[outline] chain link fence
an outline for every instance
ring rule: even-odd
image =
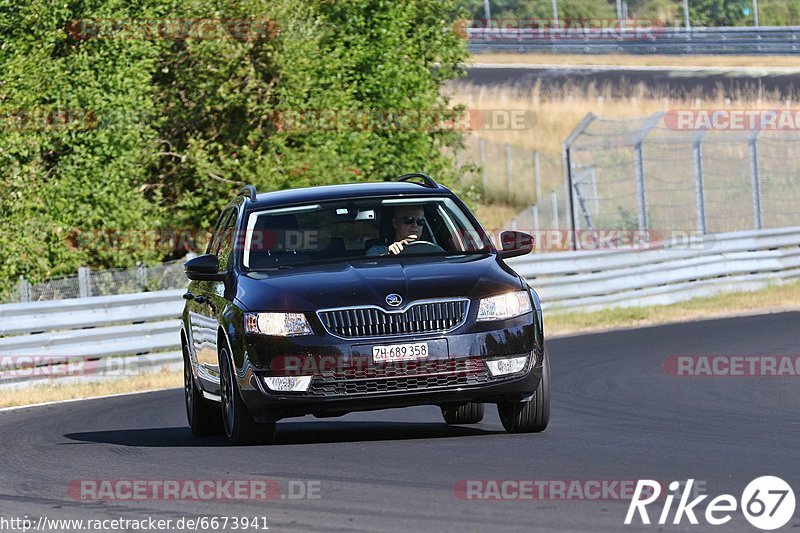
[[[678,231],[705,234],[800,225],[800,133],[786,130],[676,128],[674,120],[660,112],[651,116],[619,120],[603,119],[589,113],[564,143],[564,158],[569,170],[567,177],[571,192],[570,226],[578,230],[637,230],[645,234]]]
[[[508,222],[509,226],[530,231],[565,228],[567,223],[566,202],[561,169],[561,162],[544,154],[507,143],[496,143],[474,135],[466,137],[464,149],[453,154],[463,183],[476,186],[482,191],[483,202],[490,204],[494,203],[514,206],[519,209],[518,215]]]
[[[95,271],[85,267],[79,268],[77,275],[55,277],[41,283],[32,284],[20,276],[16,291],[9,295],[2,303],[10,303],[40,301],[47,301],[96,296],[107,296],[183,288],[189,284],[184,274],[183,265],[187,258],[149,267],[141,265],[133,269],[112,269]]]

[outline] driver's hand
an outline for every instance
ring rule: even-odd
[[[418,238],[417,235],[412,234],[405,239],[392,243],[389,247],[389,253],[395,255],[399,254],[405,247],[407,245]]]

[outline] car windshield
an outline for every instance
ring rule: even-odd
[[[323,202],[306,205],[256,211],[249,214],[244,236],[243,267],[252,270],[270,269],[304,264],[368,258],[378,259],[410,255],[429,256],[458,255],[490,252],[491,244],[485,232],[474,224],[459,205],[449,197],[435,198],[376,198]]]

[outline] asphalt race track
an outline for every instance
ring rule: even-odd
[[[544,68],[512,68],[499,66],[493,67],[470,68],[464,82],[480,86],[504,86],[533,87],[538,81],[543,95],[553,91],[562,92],[564,87],[585,87],[593,83],[601,90],[609,90],[612,96],[627,96],[640,84],[660,95],[674,98],[711,97],[719,88],[728,96],[734,97],[739,94],[750,95],[771,94],[781,98],[798,98],[797,86],[800,81],[800,73],[793,71],[771,71],[767,70],[711,68],[681,69],[671,69],[667,67],[628,67],[624,68],[604,67],[593,67],[555,66]]]
[[[800,313],[782,313],[556,339],[549,342],[554,386],[551,426],[543,434],[511,435],[503,432],[494,406],[488,406],[485,422],[473,427],[448,427],[435,407],[354,414],[338,419],[302,419],[279,422],[278,442],[274,446],[233,448],[221,436],[193,440],[185,423],[182,391],[177,390],[0,412],[0,516],[31,518],[145,518],[149,516],[173,520],[195,516],[261,516],[272,531],[297,530],[354,531],[496,531],[527,530],[624,531],[628,530],[755,531],[738,511],[725,527],[675,525],[623,526],[629,500],[570,500],[478,501],[458,498],[454,488],[459,480],[661,480],[700,480],[711,497],[728,492],[738,499],[749,481],[763,475],[777,475],[800,490],[800,377],[675,377],[663,365],[672,355],[797,355],[800,344]],[[71,480],[245,479],[266,478],[279,481],[283,492],[291,479],[318,482],[319,499],[275,499],[268,501],[84,501],[66,492]],[[655,522],[662,509],[654,504],[649,516]],[[798,512],[785,529],[800,527]]]

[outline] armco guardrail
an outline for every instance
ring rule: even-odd
[[[58,376],[60,383],[88,378],[119,377],[179,365],[181,358],[179,343],[180,315],[183,305],[184,289],[131,294],[0,305],[0,386],[13,388],[24,383],[39,383],[48,376]],[[100,360],[105,364],[97,364],[94,360]]]
[[[537,30],[532,28],[496,27],[468,29],[470,52],[537,52],[602,54],[606,53],[717,54],[793,54],[800,51],[800,26],[784,27],[694,27],[689,29],[672,27],[654,28],[646,32],[630,30],[618,34],[607,30],[595,29],[583,31],[579,28]]]
[[[667,243],[660,247],[637,251],[606,250],[533,254],[508,261],[539,292],[545,309],[576,309],[587,310],[617,306],[672,303],[721,291],[755,289],[770,283],[800,277],[800,227],[711,235],[691,241],[691,247]],[[156,364],[180,361],[179,342],[179,317],[183,304],[183,289],[135,294],[4,305],[0,307],[0,357],[35,356],[57,360],[67,357],[104,358],[112,356],[172,352],[168,358],[148,356]],[[0,374],[0,383],[20,381],[19,374],[6,381]]]
[[[800,277],[800,227],[708,235],[700,239],[693,239],[690,244],[651,243],[651,249],[636,251],[605,250],[535,254],[508,261],[539,293],[545,309],[569,309],[592,310],[611,307],[668,304],[721,292],[758,289],[770,283]]]

